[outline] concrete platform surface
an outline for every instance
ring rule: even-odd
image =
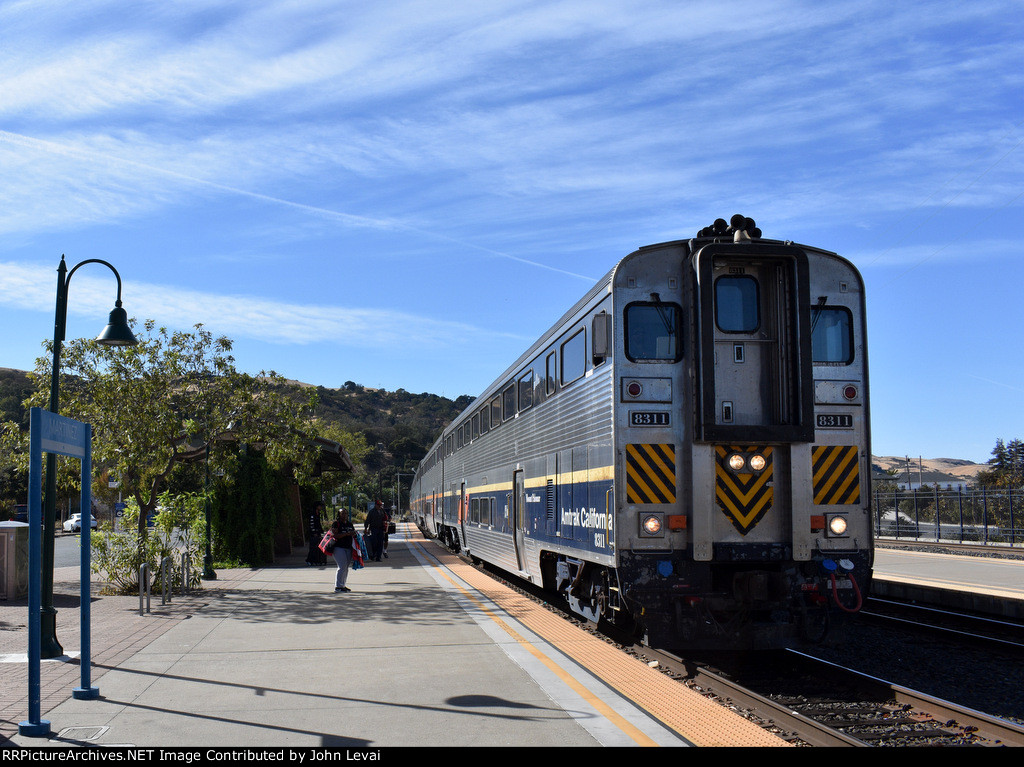
[[[27,737],[17,726],[27,718],[26,605],[0,603],[1,739],[7,747],[73,746],[370,748],[411,746],[462,747],[530,746],[545,747],[732,745],[785,745],[781,740],[678,685],[705,716],[729,716],[730,725],[707,724],[705,734],[688,739],[669,720],[634,705],[621,693],[462,579],[456,570],[433,559],[429,544],[412,528],[391,539],[390,558],[350,573],[351,593],[334,593],[334,567],[307,567],[300,557],[258,570],[224,571],[201,592],[162,605],[156,597],[151,614],[140,616],[136,597],[103,597],[92,600],[93,685],[100,691],[98,700],[76,700],[70,694],[78,682],[76,585],[62,582],[58,606],[58,636],[66,648],[66,658],[43,662],[43,720],[49,722],[49,737]],[[634,681],[653,671],[635,659],[638,668],[626,672]],[[742,733],[735,742],[727,731],[735,719]],[[651,690],[661,683],[638,683]],[[586,641],[572,635],[571,646]]]

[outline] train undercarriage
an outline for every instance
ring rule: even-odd
[[[870,569],[868,553],[853,551],[835,555],[816,554],[810,561],[734,561],[694,562],[678,551],[670,555],[625,554],[618,569],[562,554],[543,552],[540,559],[542,588],[565,599],[573,613],[595,624],[606,623],[633,634],[649,645],[661,647],[723,650],[770,649],[830,642],[839,639],[846,617],[858,611],[869,587]],[[457,528],[441,525],[436,537],[455,554],[463,549]]]

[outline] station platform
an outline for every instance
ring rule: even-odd
[[[100,597],[92,605],[93,684],[100,691],[98,700],[76,700],[71,694],[79,672],[72,649],[65,658],[43,663],[43,719],[49,723],[49,737],[23,737],[17,724],[27,716],[27,705],[14,690],[24,692],[26,631],[19,629],[8,605],[1,605],[0,682],[4,688],[0,741],[7,747],[119,746],[137,748],[203,747],[372,749],[394,747],[787,746],[785,741],[481,574],[407,525],[390,539],[389,558],[349,573],[350,593],[334,593],[334,566],[308,567],[300,556],[260,570],[226,571],[208,589],[139,616],[137,598]],[[58,633],[67,648],[74,643],[77,608],[59,605]]]
[[[920,550],[911,544],[888,541],[876,541],[871,595],[875,597],[913,601],[932,606],[960,610],[967,610],[1009,620],[1024,621],[1024,550],[1001,551],[993,546],[988,555],[967,555],[934,550]]]

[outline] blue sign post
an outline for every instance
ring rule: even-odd
[[[42,455],[43,451],[79,459],[81,463],[81,507],[82,511],[80,577],[81,686],[73,690],[73,697],[80,699],[96,699],[100,692],[90,684],[91,664],[91,589],[90,578],[91,532],[91,426],[35,407],[30,412],[29,523],[29,553],[28,678],[29,720],[19,723],[19,733],[25,736],[44,737],[50,735],[50,722],[41,718],[41,615],[42,571]]]

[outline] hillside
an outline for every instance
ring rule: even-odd
[[[362,433],[371,447],[383,445],[386,451],[400,466],[409,460],[419,460],[429,448],[439,432],[473,400],[470,396],[462,396],[455,400],[428,393],[413,394],[402,389],[392,392],[364,387],[349,380],[340,390],[317,387],[297,381],[288,381],[293,385],[305,388],[316,388],[319,400],[316,415],[324,421],[337,424],[345,430]],[[12,420],[21,423],[27,430],[28,416],[22,405],[32,386],[27,372],[8,368],[0,368],[0,421]]]
[[[318,416],[347,430],[363,433],[371,446],[382,444],[399,463],[420,458],[443,428],[471,402],[472,398],[465,395],[454,400],[428,393],[413,394],[401,388],[394,392],[369,388],[349,381],[340,389],[316,387],[319,397]],[[921,478],[927,483],[952,484],[972,479],[988,466],[962,459],[948,458],[919,459],[911,457],[909,470],[915,483]],[[0,367],[0,420],[15,420],[27,424],[27,417],[20,404],[31,387],[27,372]],[[906,478],[908,470],[907,456],[872,456],[872,464],[883,472],[895,470],[898,477]],[[307,387],[311,385],[295,381],[295,385]]]
[[[941,458],[928,459],[918,458],[909,458],[909,466],[907,456],[872,456],[873,466],[888,473],[895,471],[895,477],[901,481],[907,481],[908,471],[910,476],[909,481],[915,483],[923,481],[925,484],[954,485],[961,482],[972,482],[979,472],[991,468],[986,464],[979,464],[963,459]]]

